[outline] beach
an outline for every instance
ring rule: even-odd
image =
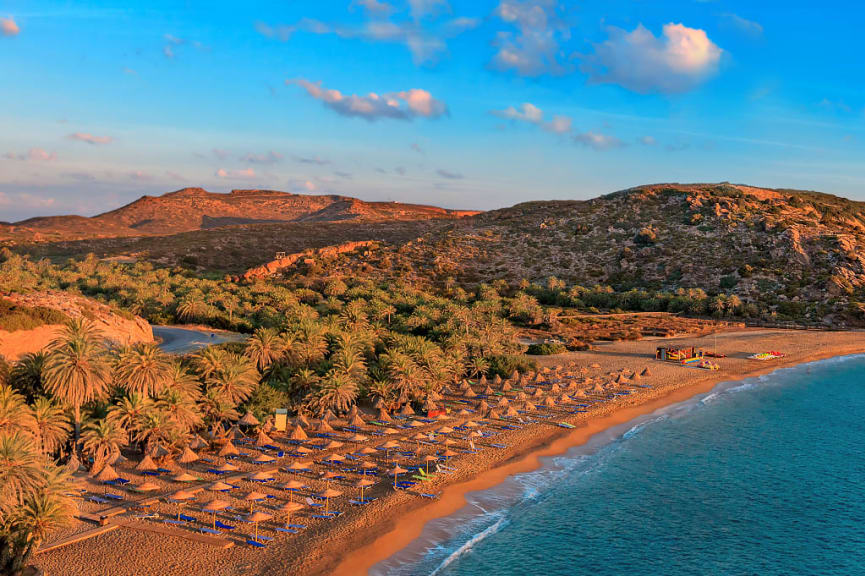
[[[590,407],[587,411],[573,414],[562,411],[549,421],[501,432],[495,439],[504,448],[486,448],[474,454],[461,454],[448,462],[455,472],[439,475],[424,485],[423,492],[440,494],[437,499],[428,499],[406,491],[394,491],[387,481],[378,483],[369,494],[379,499],[365,506],[351,507],[340,503],[341,517],[314,523],[301,533],[278,538],[262,550],[239,545],[223,549],[177,537],[122,526],[104,534],[38,555],[35,562],[50,574],[270,574],[274,573],[362,575],[378,562],[414,542],[429,520],[452,514],[464,506],[466,493],[495,486],[511,475],[536,469],[542,457],[557,455],[585,442],[596,433],[708,391],[720,382],[737,380],[796,364],[836,356],[865,352],[865,333],[765,330],[749,329],[703,337],[602,343],[593,350],[539,358],[542,367],[576,364],[598,378],[649,369],[650,374],[640,380],[641,387],[632,387],[629,393]],[[722,369],[713,372],[654,360],[655,346],[697,346],[714,351],[717,341],[717,351],[729,357],[716,360]],[[763,362],[747,359],[750,354],[772,350],[784,351],[785,357]],[[557,427],[555,423],[564,421],[576,426],[573,430]],[[82,502],[82,508],[97,513],[98,506]],[[351,488],[336,481],[336,489],[349,493]],[[86,529],[83,522],[68,532]]]

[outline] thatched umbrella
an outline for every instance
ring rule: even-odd
[[[203,512],[212,514],[212,526],[215,530],[216,514],[219,512],[224,510],[229,507],[230,507],[230,503],[227,501],[219,499],[213,499],[202,508]]]
[[[407,473],[409,471],[397,465],[393,469],[389,471],[389,474],[393,474],[394,476],[394,486],[396,489],[397,485],[397,479],[399,474]]]
[[[349,442],[358,443],[366,442],[369,438],[366,436],[359,434],[355,434],[353,435],[347,439]]]
[[[490,409],[486,416],[486,418],[491,419],[500,419],[501,417],[500,413],[497,409],[493,408],[494,409]]]
[[[489,408],[489,404],[485,401],[487,400],[482,400],[476,405],[475,410],[478,412],[482,412],[480,413],[486,412]]]
[[[435,430],[436,434],[445,435],[450,434],[454,432],[454,429],[447,426],[445,426]]]
[[[544,394],[540,387],[536,387],[533,392],[532,397],[538,399],[543,398]]]
[[[382,444],[377,447],[386,451],[386,457],[389,461],[389,453],[391,449],[399,448],[400,444],[395,441],[391,440]]]
[[[321,418],[323,420],[328,421],[335,420],[336,418],[335,414],[329,409],[327,409],[323,414]]]
[[[348,422],[350,426],[357,427],[361,427],[366,425],[366,423],[362,417],[358,414],[354,414]]]
[[[548,408],[552,408],[556,406],[556,402],[554,398],[550,396],[548,396],[544,399],[543,404]]]
[[[160,486],[154,482],[147,480],[143,482],[138,484],[137,484],[132,487],[134,491],[141,492],[150,492],[155,491],[160,489]]]
[[[263,430],[260,430],[257,437],[256,442],[256,446],[263,447],[273,445],[274,442],[272,438],[267,435]]]
[[[512,388],[511,384],[507,381],[505,381],[501,386],[501,391],[506,393],[512,390]]]
[[[267,495],[263,493],[256,491],[251,491],[244,496],[244,500],[250,503],[249,511],[251,512],[253,511],[254,503],[262,501],[266,499]]]
[[[486,386],[488,382],[486,375],[481,375],[481,377],[479,381],[479,385],[484,386]]]
[[[360,454],[368,456],[374,454],[376,454],[377,450],[369,446],[367,446],[357,451],[356,450],[356,454]]]
[[[341,496],[343,494],[340,492],[329,488],[324,491],[318,494],[319,498],[325,498],[326,502],[325,515],[329,515],[329,499]]]
[[[359,467],[365,471],[369,471],[370,470],[378,468],[377,464],[368,460],[365,460],[360,463]]]
[[[216,456],[222,457],[235,456],[239,454],[239,451],[230,439],[219,451]]]
[[[251,481],[259,482],[268,481],[273,478],[273,473],[264,471],[260,471],[252,474],[247,478]]]
[[[181,490],[172,494],[168,499],[177,505],[177,519],[179,520],[180,516],[180,512],[183,505],[186,501],[195,498],[194,494],[186,490]]]
[[[463,379],[459,387],[459,390],[464,392],[465,391],[469,389],[470,389],[470,385],[468,381]]]
[[[517,410],[512,406],[509,406],[506,412],[505,411],[505,416],[510,418],[517,417],[519,414]]]
[[[493,389],[488,385],[487,385],[483,392],[485,395],[490,396],[494,395],[495,393]]]
[[[199,456],[191,449],[187,445],[182,453],[178,459],[178,462],[187,466],[187,471],[189,464],[199,460]]]
[[[198,477],[192,475],[187,472],[183,472],[173,477],[173,481],[178,482],[186,483],[191,482],[198,480]]]
[[[235,488],[233,486],[221,481],[217,481],[212,484],[208,485],[206,489],[210,491],[217,492],[227,492]]]
[[[464,408],[455,413],[458,416],[469,416],[472,414],[466,409]]]
[[[504,397],[502,397],[497,404],[497,407],[502,408],[506,408],[510,403],[508,399]]]
[[[380,406],[378,410],[378,415],[376,420],[382,422],[391,422],[392,420],[391,416],[388,413],[384,406]]]
[[[555,383],[551,386],[550,390],[550,394],[557,394],[561,393],[561,387],[556,383]]]
[[[394,428],[390,427],[387,427],[380,431],[386,435],[391,435],[400,433],[400,431]]]
[[[438,460],[437,456],[431,455],[427,455],[424,459],[426,470],[427,476],[429,473],[429,466],[430,462],[434,462]]]
[[[276,458],[267,454],[261,453],[256,458],[252,460],[253,463],[260,464],[273,463],[276,459]]]
[[[324,458],[323,460],[327,462],[337,463],[345,461],[345,457],[339,454],[333,454]]]
[[[510,378],[511,380],[516,381],[519,379],[520,375],[518,371],[519,370],[514,370],[511,375]]]
[[[286,470],[290,471],[298,471],[305,470],[309,469],[312,465],[312,461],[295,461],[286,467]]]
[[[400,415],[407,416],[411,416],[415,414],[415,412],[412,407],[410,403],[405,403],[400,411]]]
[[[299,424],[294,426],[288,438],[292,440],[302,441],[307,440],[308,436],[303,429]]]
[[[259,523],[272,519],[272,515],[259,511],[247,515],[247,521],[254,523],[255,534],[254,539],[257,543],[258,539],[258,527]]]
[[[237,424],[235,424],[229,429],[227,433],[227,437],[233,440],[237,439],[241,439],[245,438],[245,434],[242,432]]]
[[[424,427],[426,424],[417,420],[413,420],[407,425],[411,428],[415,428]]]
[[[296,426],[301,426],[305,428],[309,428],[310,424],[309,420],[302,414],[298,414],[294,420]]]
[[[110,464],[105,464],[96,475],[95,478],[98,481],[104,484],[115,480],[120,477],[118,474]]]
[[[358,409],[356,404],[353,404],[350,409],[348,413],[349,418],[350,417],[355,415],[358,414]]]
[[[343,443],[335,440],[331,440],[323,446],[323,450],[331,450],[339,448],[343,446]]]
[[[521,391],[516,394],[515,399],[520,401],[524,401],[527,399],[527,395],[525,392]]]
[[[374,481],[364,477],[354,484],[355,488],[360,488],[361,492],[361,496],[360,501],[365,503],[364,492],[365,488],[374,485]]]
[[[463,397],[468,398],[473,398],[477,396],[477,395],[470,386],[463,393]]]
[[[233,472],[238,470],[237,466],[234,465],[230,463],[226,462],[218,467],[216,470],[223,473]]]
[[[256,426],[260,425],[260,421],[249,411],[247,411],[242,418],[238,420],[237,424],[247,426]]]
[[[501,385],[502,380],[501,376],[498,374],[497,373],[493,379],[493,384],[499,385],[500,383]]]
[[[285,527],[288,528],[290,527],[290,516],[291,514],[299,511],[304,508],[303,504],[298,502],[288,501],[281,505],[278,509],[281,513],[282,511],[285,515]]]
[[[442,454],[446,459],[448,462],[450,457],[457,455],[457,453],[449,449],[446,449]]]
[[[334,428],[329,424],[327,420],[321,419],[317,427],[316,431],[320,433],[327,433],[334,432]]]
[[[449,415],[445,413],[442,413],[435,417],[436,422],[437,421],[440,421],[447,420],[451,417]]]
[[[157,471],[158,467],[150,456],[146,454],[142,459],[136,466],[136,470],[141,472],[152,471]]]
[[[304,446],[297,446],[294,450],[294,452],[298,454],[303,455],[309,454],[312,450],[311,449]]]

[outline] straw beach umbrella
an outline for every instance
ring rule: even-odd
[[[298,502],[289,501],[281,505],[278,510],[284,513],[285,517],[285,527],[288,528],[290,527],[290,516],[291,514],[299,511],[304,508],[304,505]]]
[[[366,425],[366,423],[362,417],[358,414],[354,414],[349,421],[349,425],[353,427],[362,427]]]
[[[195,498],[194,494],[186,490],[181,490],[172,494],[168,499],[177,505],[177,518],[179,521],[180,515],[180,511],[184,503],[189,500]]]
[[[230,439],[219,451],[217,454],[217,456],[225,458],[229,456],[235,456],[239,454],[239,451]]]
[[[299,481],[295,480],[291,480],[278,486],[282,489],[289,492],[289,497],[291,502],[293,499],[293,494],[297,491],[305,487],[305,484]]]
[[[302,441],[307,440],[309,436],[305,432],[303,428],[298,424],[292,430],[288,438],[292,440]]]
[[[248,410],[241,419],[236,422],[240,425],[249,426],[256,426],[260,425],[260,421]]]
[[[374,485],[374,481],[367,478],[363,478],[354,484],[356,488],[360,488],[361,492],[361,499],[360,497],[361,502],[365,502],[364,493],[365,488]]]
[[[261,453],[254,459],[251,461],[257,464],[263,464],[275,462],[276,458],[267,454]]]
[[[183,472],[178,474],[173,477],[173,481],[178,482],[185,483],[192,482],[198,480],[198,477],[192,475],[187,472]]]
[[[254,523],[254,528],[255,532],[254,539],[257,543],[258,539],[258,527],[259,523],[272,519],[272,515],[259,511],[257,511],[247,516],[247,521]]]
[[[391,416],[388,413],[386,409],[382,406],[383,407],[379,407],[378,412],[377,421],[384,422],[391,422],[392,420]]]
[[[133,486],[133,489],[138,492],[150,492],[154,491],[159,490],[160,486],[154,482],[148,480],[141,483]]]
[[[259,471],[249,476],[248,478],[250,481],[261,482],[268,481],[273,479],[273,475],[271,472]]]
[[[135,467],[137,471],[141,472],[152,471],[157,471],[158,467],[150,456],[151,455],[145,455],[139,463]]]
[[[215,530],[216,514],[230,507],[230,503],[227,501],[219,499],[214,499],[205,505],[202,509],[203,512],[212,514],[212,526]]]
[[[342,493],[338,491],[329,488],[317,495],[321,498],[325,498],[326,502],[325,515],[329,515],[329,500],[332,498],[338,497],[342,495]]]
[[[249,511],[252,512],[254,507],[254,502],[260,502],[266,499],[267,495],[257,491],[251,491],[244,496],[244,500],[250,503]]]
[[[426,467],[426,473],[429,474],[429,466],[430,462],[434,462],[438,460],[437,456],[431,455],[427,455],[424,459]]]
[[[409,471],[397,465],[393,469],[389,471],[389,474],[393,474],[394,478],[394,488],[398,487],[397,486],[397,479],[399,474],[403,474],[408,472]]]
[[[215,492],[227,492],[233,489],[235,487],[222,481],[218,481],[207,486],[207,490]]]

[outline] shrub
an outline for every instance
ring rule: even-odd
[[[527,352],[530,355],[539,355],[537,356],[557,354],[565,352],[567,349],[564,344],[557,342],[546,342],[542,343],[529,345]]]
[[[497,374],[503,378],[508,378],[515,370],[522,374],[537,370],[537,365],[535,361],[522,355],[506,355],[495,355],[486,357],[489,367],[487,371],[488,376],[492,377]]]
[[[8,300],[0,298],[0,329],[11,332],[21,330],[29,330],[47,324],[65,324],[69,319],[67,315],[55,309],[40,306],[30,307],[18,305]]]

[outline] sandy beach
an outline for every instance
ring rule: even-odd
[[[36,563],[51,575],[75,574],[110,575],[182,574],[207,576],[237,574],[365,574],[372,566],[413,542],[429,520],[457,512],[465,503],[466,493],[495,486],[510,475],[537,469],[541,457],[560,454],[587,441],[594,434],[663,407],[711,390],[717,383],[745,378],[801,363],[837,356],[865,352],[865,332],[830,332],[763,330],[752,329],[701,337],[597,344],[596,350],[545,357],[538,362],[546,367],[574,365],[594,379],[610,381],[616,374],[639,372],[648,367],[650,375],[621,388],[628,393],[591,405],[585,412],[573,413],[573,406],[551,409],[550,418],[512,430],[501,428],[502,420],[488,424],[498,448],[478,439],[479,447],[488,445],[476,453],[461,453],[447,461],[454,473],[437,475],[418,490],[394,490],[385,475],[366,493],[377,500],[362,506],[349,506],[347,499],[359,496],[354,477],[326,482],[318,477],[318,464],[312,474],[301,476],[286,473],[283,468],[295,459],[287,457],[273,464],[278,483],[300,478],[314,493],[330,485],[344,495],[331,503],[343,513],[338,518],[318,520],[301,511],[293,521],[307,525],[299,534],[277,534],[265,549],[252,548],[235,535],[225,536],[234,546],[225,549],[191,539],[135,528],[135,523],[149,521],[121,518],[122,526],[91,538],[37,555]],[[702,370],[654,360],[656,345],[695,346],[714,351],[717,342],[717,352],[729,356],[718,360],[720,371]],[[257,490],[285,500],[285,493],[238,477],[235,481],[242,492]],[[206,466],[195,463],[190,471],[206,480],[189,487],[200,492],[216,478],[206,475]],[[764,362],[748,359],[749,354],[771,350],[784,352],[786,357]],[[420,432],[456,425],[470,418],[455,416],[451,419],[416,428]],[[93,524],[82,521],[51,541],[94,528]],[[97,515],[108,506],[81,500],[81,511]],[[186,511],[204,524],[210,517],[190,504]],[[169,517],[177,509],[164,502],[157,504],[160,514]],[[157,478],[163,494],[182,486]],[[238,462],[243,474],[262,469],[254,465]],[[416,491],[439,495],[435,500],[419,496]],[[560,428],[556,422],[569,422],[575,429]],[[103,488],[94,484],[88,488],[97,495]],[[321,461],[328,452],[315,453],[315,461]],[[205,502],[212,496],[203,493],[201,500]],[[125,472],[133,474],[131,461]],[[269,512],[267,501],[259,507]],[[375,430],[371,425],[362,433]],[[415,431],[399,433],[411,436]]]

